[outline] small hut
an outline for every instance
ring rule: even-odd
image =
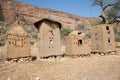
[[[47,18],[43,19],[37,22],[35,22],[34,26],[35,24],[35,26],[38,30],[38,51],[39,49],[38,53],[39,51],[39,56],[41,57],[45,57],[54,56],[61,55],[61,50],[60,39],[60,35],[61,23],[58,22],[50,19],[45,19]]]
[[[90,48],[88,45],[87,38],[86,40],[86,35],[83,33],[79,31],[75,30],[76,31],[73,31],[67,36],[66,41],[66,55],[72,55],[70,56],[74,55],[76,56],[79,55],[86,55],[90,54],[91,49]]]
[[[99,25],[92,28],[92,35],[91,33],[92,37],[91,35],[92,48],[92,52],[97,53],[95,52],[102,53],[108,53],[116,51],[115,50],[115,41],[113,27],[107,24],[101,24],[103,25]]]
[[[31,53],[30,48],[29,37],[27,33],[22,27],[19,23],[18,19],[17,21],[12,24],[7,34],[6,40],[6,44],[7,50],[6,58],[11,58],[26,57],[31,55],[30,51]]]

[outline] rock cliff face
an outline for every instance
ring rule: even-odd
[[[37,21],[43,18],[48,18],[48,17],[52,19],[56,20],[62,23],[63,28],[69,28],[74,29],[78,24],[82,24],[89,25],[92,21],[96,20],[96,18],[92,18],[82,17],[72,15],[67,13],[54,10],[43,8],[38,7],[31,5],[19,2],[11,2],[11,0],[0,0],[0,20],[9,22],[13,22],[14,21],[14,17],[17,12],[18,14],[19,12],[20,16],[24,16],[24,17],[27,22],[28,23],[32,24]]]

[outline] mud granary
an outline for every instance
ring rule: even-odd
[[[58,22],[50,19],[45,18],[33,24],[35,25],[35,26],[38,30],[38,51],[39,49],[38,53],[39,51],[39,56],[42,57],[47,57],[52,56],[61,55],[61,50],[60,39],[60,35],[61,23]]]
[[[92,28],[91,39],[92,45],[91,43],[92,51],[93,52],[96,53],[94,52],[103,53],[108,53],[116,51],[115,50],[115,41],[113,27],[107,24],[101,24],[103,25],[99,25]]]
[[[6,58],[11,58],[26,57],[31,55],[30,51],[31,53],[30,48],[29,37],[27,33],[19,23],[19,22],[17,19],[11,26],[8,32],[7,31],[6,44],[7,51]]]
[[[72,55],[70,56],[75,55],[86,55],[90,54],[91,49],[88,45],[87,39],[85,34],[79,31],[75,30],[73,31],[67,36],[66,41],[66,55]]]

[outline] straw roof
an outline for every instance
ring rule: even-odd
[[[78,35],[78,33],[83,33],[77,30],[75,30],[71,32],[70,35]]]
[[[58,26],[60,30],[62,26],[62,24],[61,23],[56,21],[52,19],[46,18],[43,19],[38,21],[34,23],[35,27],[38,29],[42,26],[38,26],[42,24],[42,22],[48,21],[52,23],[55,23],[59,25],[60,26]]]
[[[74,39],[75,36],[80,38],[84,38],[83,39],[87,36],[82,32],[77,30],[72,31],[69,35],[69,37],[73,37]]]
[[[8,36],[10,34],[11,35],[24,36],[28,36],[27,32],[23,29],[23,28],[18,22],[17,20],[16,22],[15,22],[12,24],[10,29],[7,34]]]

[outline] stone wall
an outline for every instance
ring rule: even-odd
[[[92,27],[91,32],[91,39],[92,45],[91,43],[92,47],[91,45],[92,49],[92,52],[104,52],[102,53],[110,52],[108,53],[116,51],[115,48],[115,40],[114,36],[115,38],[113,28],[111,25],[105,24],[100,24],[102,25],[98,25],[94,27]]]
[[[86,56],[90,54],[91,50],[90,46],[88,45],[88,41],[85,34],[79,31],[73,30],[75,31],[73,31],[67,36],[66,41],[66,54],[65,52],[66,55],[75,56],[79,56],[86,55]]]
[[[93,21],[97,19],[96,18],[92,18],[82,17],[72,15],[67,13],[54,10],[43,8],[38,7],[31,5],[19,2],[12,2],[9,0],[0,0],[0,20],[9,22],[13,22],[14,20],[15,13],[19,13],[21,16],[25,16],[24,17],[27,22],[28,23],[32,24],[37,21],[43,18],[48,18],[48,17],[58,21],[61,22],[64,28],[68,28],[75,29],[73,28],[79,24],[83,24],[88,25]]]

